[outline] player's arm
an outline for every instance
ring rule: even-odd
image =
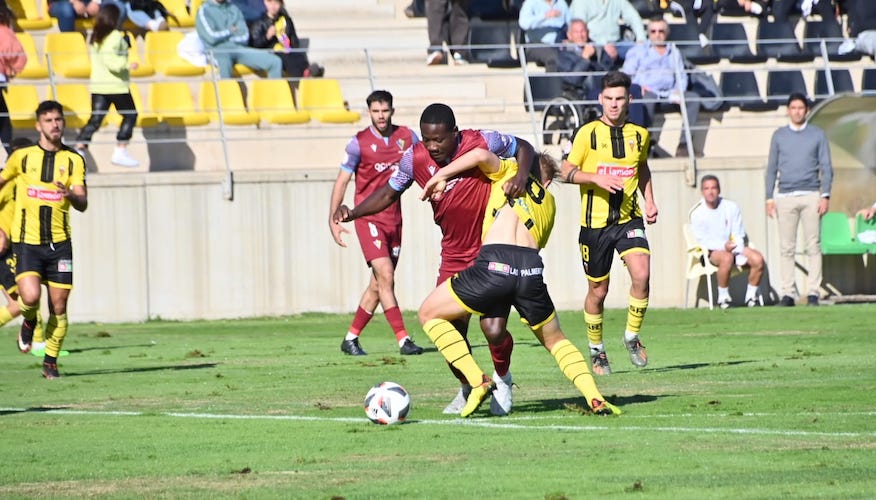
[[[78,211],[83,212],[87,209],[88,204],[87,199],[87,188],[83,185],[74,185],[68,188],[66,185],[56,180],[55,185],[62,197],[67,198],[70,202],[71,206]]]
[[[339,246],[346,247],[346,243],[343,241],[342,234],[348,232],[334,217],[338,209],[342,204],[347,187],[351,179],[353,174],[345,169],[341,169],[338,174],[332,192],[330,202],[329,219],[328,223],[334,240]]]
[[[359,204],[355,207],[351,209],[345,205],[340,205],[334,214],[333,220],[336,222],[348,222],[360,217],[375,214],[385,209],[400,198],[401,192],[394,189],[387,183],[375,191]]]
[[[537,179],[540,178],[539,163],[534,161],[535,155],[535,151],[532,145],[527,141],[521,138],[516,137],[517,148],[515,152],[515,158],[519,167],[517,175],[505,182],[503,186],[503,190],[508,198],[516,198],[522,196],[525,191],[530,173],[532,173]]]
[[[425,184],[420,199],[424,200],[432,198],[437,200],[443,192],[446,186],[446,181],[464,172],[473,168],[478,167],[486,174],[493,173],[498,171],[500,167],[500,160],[498,156],[490,151],[483,149],[476,148],[465,153],[437,171]]]
[[[652,175],[647,160],[640,162],[638,169],[638,173],[639,179],[638,184],[645,200],[645,212],[644,216],[646,223],[651,224],[656,223],[658,214],[658,210],[653,196]]]
[[[623,190],[624,182],[621,177],[585,172],[567,160],[564,160],[560,168],[560,173],[559,177],[563,182],[571,184],[593,184],[606,190],[610,193],[614,193]]]

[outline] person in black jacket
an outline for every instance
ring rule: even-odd
[[[296,78],[322,76],[324,70],[319,64],[310,64],[305,50],[301,50],[301,45],[292,20],[283,5],[282,0],[264,0],[266,12],[263,16],[252,23],[250,27],[250,46],[256,48],[272,48],[282,61],[283,70],[286,76]]]

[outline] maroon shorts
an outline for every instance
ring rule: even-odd
[[[354,224],[357,236],[366,261],[370,266],[370,262],[381,257],[388,257],[392,260],[393,264],[397,263],[399,257],[402,234],[402,227],[401,223],[394,226],[385,226],[376,224],[363,219],[355,219]]]

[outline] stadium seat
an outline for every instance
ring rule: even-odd
[[[532,102],[534,111],[541,112],[554,98],[563,97],[563,84],[562,77],[558,75],[546,74],[537,74],[530,74],[528,79],[532,94]],[[528,103],[524,91],[524,102],[528,110]]]
[[[215,81],[205,80],[201,82],[199,93],[199,103],[200,109],[209,114],[212,121],[219,122],[221,113],[221,121],[227,125],[257,125],[260,120],[259,114],[247,110],[242,93],[244,83],[229,79]]]
[[[701,277],[705,277],[709,308],[711,311],[714,307],[714,301],[713,297],[711,276],[717,272],[718,268],[709,261],[706,253],[695,238],[691,225],[687,223],[682,226],[683,235],[686,246],[686,258],[687,262],[685,276],[686,280],[684,306],[686,309],[688,306],[689,292],[691,279],[695,281],[698,286]],[[695,297],[695,308],[698,304],[699,298]]]
[[[278,79],[256,79],[249,81],[250,89],[248,97],[250,110],[257,112],[262,119],[269,123],[278,124],[300,124],[309,122],[311,118],[309,112],[297,110],[291,88],[286,80]]]
[[[764,100],[761,95],[755,74],[751,71],[725,71],[721,73],[720,82],[721,89],[725,99],[725,108],[734,106],[744,111],[767,111],[776,109],[777,106]]]
[[[27,57],[27,61],[24,69],[15,77],[21,79],[33,79],[38,80],[47,78],[49,73],[47,67],[43,65],[42,60],[37,54],[35,43],[31,34],[27,32],[23,32],[15,34],[22,46]]]
[[[678,23],[669,24],[669,32],[668,41],[676,43],[680,53],[692,63],[696,65],[713,64],[720,61],[720,57],[713,53],[711,46],[701,47],[697,30],[688,24]]]
[[[131,82],[130,87],[130,91],[138,112],[136,126],[143,128],[155,127],[159,124],[160,118],[157,114],[148,109],[144,104],[138,83]],[[113,106],[108,114],[107,122],[119,127],[123,118]]]
[[[210,123],[210,115],[196,108],[188,82],[156,82],[151,84],[148,99],[150,110],[159,116],[161,121],[171,126],[200,126]]]
[[[744,26],[740,23],[717,23],[713,25],[712,36],[712,48],[714,53],[723,59],[727,59],[730,63],[749,64],[756,64],[765,62],[767,58],[764,56],[752,53]]]
[[[855,233],[855,240],[868,246],[868,252],[872,254],[876,254],[876,243],[863,243],[858,236],[862,233],[872,231],[876,231],[876,217],[870,219],[869,221],[864,219],[863,214],[856,214]]]
[[[158,73],[167,76],[198,76],[205,74],[206,68],[193,65],[179,56],[176,48],[184,36],[181,31],[159,31],[145,33],[144,54],[146,61],[152,65]]]
[[[195,26],[194,15],[202,1],[192,1],[191,14],[186,4],[186,0],[162,0],[162,3],[171,15],[167,20],[168,24],[173,27],[184,28],[191,28]]]
[[[42,30],[47,30],[53,28],[55,21],[48,13],[48,9],[46,0],[8,0],[7,4],[16,16],[15,25],[23,31]]]
[[[807,50],[801,47],[789,23],[785,22],[770,22],[766,20],[761,20],[758,25],[757,34],[757,53],[770,59],[774,58],[778,62],[800,63],[813,61],[815,56]]]
[[[5,98],[13,128],[33,130],[36,122],[35,117],[35,113],[40,101],[36,88],[32,85],[26,84],[11,84],[6,87],[6,93]]]
[[[45,35],[44,44],[44,53],[49,62],[49,66],[53,74],[69,78],[90,78],[91,66],[89,51],[84,36],[78,32],[50,32]]]
[[[807,93],[804,77],[801,70],[774,70],[769,71],[767,78],[767,101],[773,104],[777,107],[786,104],[790,93],[799,92],[807,96]]]
[[[91,94],[86,83],[62,83],[49,88],[48,98],[53,99],[62,104],[67,128],[83,128],[89,119],[91,114]],[[106,117],[101,124],[107,124]]]
[[[845,213],[841,212],[833,212],[829,211],[822,216],[821,221],[821,250],[823,255],[861,255],[867,253],[870,249],[868,245],[859,242],[852,236],[850,226],[849,219]]]
[[[306,78],[299,81],[299,109],[309,112],[314,119],[324,123],[354,123],[360,120],[360,113],[349,110],[343,98],[338,80],[322,78]]]
[[[814,21],[806,21],[804,32],[804,46],[811,53],[820,58],[822,54],[821,47],[821,39],[842,39],[843,35],[840,25],[833,20],[828,20]],[[837,50],[842,41],[825,41],[829,61],[842,61],[847,62],[860,60],[862,56],[859,52],[853,51],[847,54],[840,55]]]
[[[516,21],[502,20],[482,20],[478,18],[473,18],[470,23],[469,42],[471,46],[471,62],[485,63],[489,67],[499,67],[504,68],[519,67],[521,62],[512,55],[510,47],[517,43],[516,36],[519,30]],[[489,46],[485,48],[476,48],[479,46]]]
[[[130,33],[126,33],[131,44],[128,53],[128,58],[129,68],[131,63],[137,63],[137,68],[130,71],[130,76],[135,78],[151,76],[155,74],[155,69],[153,65],[140,56],[140,44],[135,36]]]
[[[854,87],[849,69],[832,69],[830,71],[834,94],[849,93],[855,93]],[[822,99],[828,96],[832,95],[828,86],[825,70],[816,70],[815,74],[814,89],[814,94],[817,99]]]
[[[862,73],[861,86],[861,92],[865,94],[876,94],[876,68],[865,68]]]

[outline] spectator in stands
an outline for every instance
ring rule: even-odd
[[[566,0],[525,0],[521,8],[517,22],[524,33],[526,43],[535,44],[555,44],[561,41],[571,19]],[[526,50],[528,60],[543,64],[547,71],[555,71],[558,56],[556,47],[533,47]]]
[[[716,0],[677,0],[683,9],[686,24],[697,31],[700,43],[703,48],[710,43],[711,34],[711,30],[714,23]]]
[[[124,3],[123,16],[139,27],[149,31],[164,31],[169,30],[167,19],[173,17],[167,10],[161,2],[157,0],[129,0]]]
[[[571,18],[582,19],[589,28],[591,40],[598,45],[613,43],[617,45],[620,58],[623,59],[632,45],[630,41],[622,40],[621,31],[621,21],[630,28],[635,36],[636,41],[641,42],[647,39],[642,19],[636,9],[626,0],[572,0],[570,7]]]
[[[298,78],[311,76],[316,77],[323,75],[324,69],[318,64],[310,64],[306,51],[294,49],[301,49],[301,43],[290,15],[283,6],[282,0],[263,0],[266,10],[265,14],[251,25],[249,44],[253,48],[263,49],[272,48],[274,52],[281,60],[284,73],[289,77]]]
[[[112,104],[123,118],[117,134],[117,145],[111,159],[113,164],[128,167],[136,167],[140,163],[128,155],[127,146],[137,119],[137,110],[130,91],[130,69],[136,69],[137,63],[128,63],[128,53],[130,43],[125,34],[117,29],[121,15],[121,9],[117,4],[103,3],[100,8],[96,17],[94,28],[90,36],[91,67],[90,86],[92,109],[91,117],[76,138],[76,148],[82,155],[93,135],[99,128]]]
[[[648,29],[649,42],[635,46],[629,50],[622,71],[632,77],[632,82],[642,87],[647,123],[651,124],[657,111],[663,112],[678,110],[683,95],[689,126],[696,124],[700,106],[699,97],[696,93],[688,90],[688,77],[683,68],[683,58],[679,50],[672,44],[667,42],[669,31],[669,24],[661,17],[655,17],[649,22]],[[688,157],[688,152],[685,134],[682,133],[676,152],[677,157]],[[702,156],[702,152],[694,152],[698,157]]]
[[[794,92],[789,96],[787,107],[789,125],[780,128],[774,132],[771,141],[766,174],[766,211],[769,217],[777,218],[780,241],[781,269],[781,293],[780,306],[794,306],[797,235],[798,225],[802,225],[803,238],[808,256],[808,305],[817,306],[822,278],[822,258],[820,242],[820,217],[828,211],[833,172],[828,139],[823,130],[812,124],[808,124],[806,119],[810,104],[803,94]]]
[[[64,32],[71,32],[76,30],[75,23],[76,18],[87,18],[96,16],[102,2],[99,0],[48,0],[48,7],[49,15],[58,19],[58,30]],[[103,3],[114,3],[109,0],[103,0]]]
[[[876,3],[871,0],[847,0],[845,5],[847,12],[849,34],[853,38],[842,43],[838,49],[838,53],[843,54],[849,53],[855,50],[872,57],[876,57]]]
[[[718,178],[713,175],[704,175],[700,183],[702,198],[690,211],[691,229],[701,247],[706,251],[709,261],[717,267],[717,303],[721,309],[729,308],[732,302],[729,292],[730,277],[733,266],[749,268],[748,285],[745,296],[745,304],[749,307],[760,305],[758,290],[764,270],[764,258],[760,252],[748,246],[747,235],[743,226],[741,212],[737,204],[720,196],[721,190]]]
[[[820,15],[822,19],[827,20],[831,19],[836,20],[836,7],[833,0],[772,0],[771,9],[772,14],[776,22],[789,22],[792,15],[797,15],[807,17],[812,14],[816,14]]]
[[[239,8],[248,26],[249,25],[258,20],[264,16],[266,11],[266,7],[263,0],[229,0]]]
[[[609,71],[615,69],[619,66],[618,52],[615,46],[609,43],[603,46],[598,46],[591,42],[587,25],[582,19],[571,19],[563,44],[559,47],[556,66],[556,71],[564,73],[575,73]],[[571,87],[578,96],[589,97],[596,86],[597,75],[567,75],[562,78],[565,86]]]
[[[426,61],[427,65],[441,64],[444,60],[442,45],[446,42],[452,46],[465,46],[469,43],[470,23],[467,11],[469,0],[426,0],[426,6],[427,28],[430,46]],[[457,64],[467,64],[467,54],[462,49],[454,48],[452,54],[453,62]]]
[[[865,220],[869,220],[873,219],[876,214],[876,202],[873,205],[867,208],[863,208],[856,213],[863,216]]]
[[[13,78],[22,71],[26,64],[27,59],[22,46],[16,37],[11,27],[14,20],[12,13],[9,9],[0,9],[0,139],[7,153],[11,153],[11,145],[13,130],[5,98],[6,87]]]
[[[756,17],[760,17],[766,15],[768,5],[771,0],[734,0],[718,0],[719,12],[723,14],[733,12],[738,12],[740,9],[744,12]]]
[[[206,0],[198,10],[196,16],[196,29],[199,37],[203,42],[207,51],[211,53],[217,64],[221,78],[231,78],[234,64],[239,63],[258,71],[266,71],[268,78],[282,78],[282,61],[273,53],[256,49],[248,46],[249,30],[240,9],[228,0]]]

